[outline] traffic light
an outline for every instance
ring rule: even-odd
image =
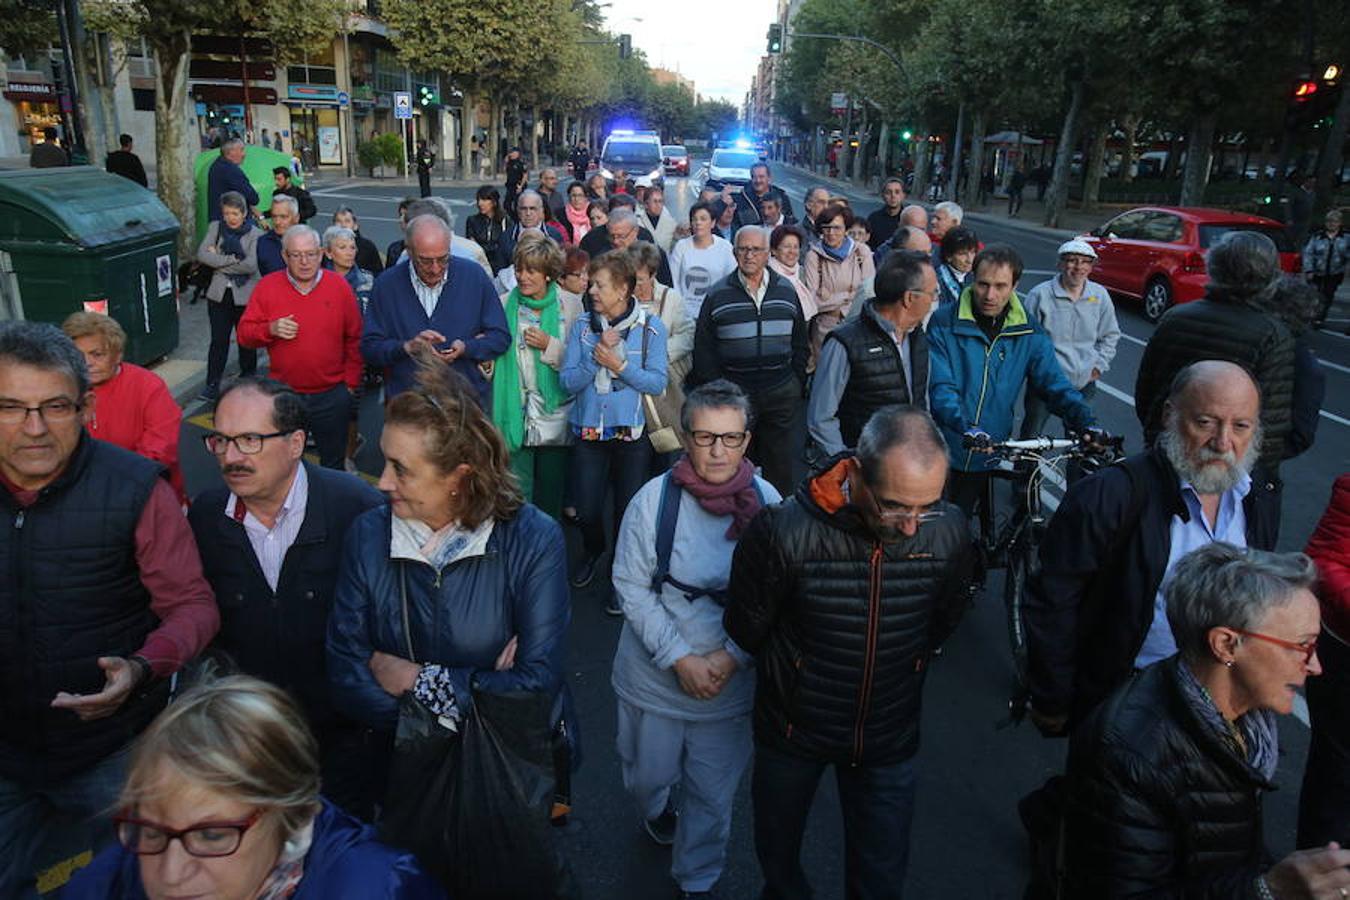
[[[419,86],[419,104],[423,107],[427,107],[439,104],[439,98],[435,89],[426,85]]]
[[[1300,130],[1310,127],[1323,127],[1329,125],[1339,101],[1343,87],[1341,83],[1342,67],[1338,64],[1333,63],[1326,66],[1320,78],[1306,76],[1295,80],[1290,91],[1286,113],[1286,127],[1291,130]]]
[[[632,52],[632,40],[630,34],[621,34],[619,37],[619,55],[620,59],[630,59]]]
[[[769,27],[767,35],[767,52],[771,54],[781,53],[782,47],[783,28],[781,24],[777,23],[773,23]]]
[[[907,128],[902,131],[901,135],[902,139],[906,141],[910,141],[913,136],[913,131]]]

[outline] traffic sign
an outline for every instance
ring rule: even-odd
[[[394,115],[396,119],[411,119],[413,115],[412,101],[410,92],[395,92],[394,97]]]
[[[340,108],[346,108],[350,102],[350,96],[346,91],[337,93],[337,102]]]

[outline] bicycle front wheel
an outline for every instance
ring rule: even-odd
[[[1022,542],[1010,552],[1005,570],[1004,597],[1009,642],[1018,688],[1026,687],[1028,666],[1025,624],[1023,616],[1023,602],[1029,570],[1029,556],[1035,549]]]

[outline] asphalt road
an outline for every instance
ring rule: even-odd
[[[906,893],[913,898],[1013,898],[1021,895],[1025,874],[1025,839],[1016,815],[1016,800],[1061,767],[1065,743],[1041,739],[1030,726],[999,730],[1013,676],[999,600],[1000,576],[993,575],[988,595],[978,601],[930,672],[925,703],[922,747],[917,760],[919,786]],[[673,890],[668,877],[669,855],[642,836],[621,782],[613,742],[616,715],[608,673],[620,625],[603,615],[593,590],[574,596],[574,619],[568,677],[576,696],[585,757],[575,784],[575,821],[564,840],[587,899],[663,897]],[[1323,333],[1317,345],[1329,369],[1328,400],[1316,448],[1287,465],[1282,546],[1301,548],[1326,503],[1333,478],[1346,469],[1350,440],[1350,339]],[[1117,304],[1125,336],[1096,406],[1103,424],[1137,449],[1141,437],[1130,399],[1143,345],[1153,328],[1129,304]],[[331,182],[312,185],[323,223],[340,204],[354,207],[365,235],[382,247],[397,236],[396,202],[416,185]],[[833,781],[825,778],[809,824],[804,853],[819,899],[842,897],[842,836]],[[1281,789],[1266,799],[1268,845],[1279,856],[1292,849],[1299,782],[1307,747],[1307,727],[1293,716],[1282,721]],[[718,893],[725,898],[750,898],[759,890],[759,876],[753,850],[747,778],[738,797],[727,865]],[[1050,276],[1060,237],[1036,233],[1000,222],[997,216],[970,220],[984,242],[1009,241],[1022,252],[1026,262],[1023,290]],[[214,465],[199,443],[203,419],[190,409],[183,436],[184,471],[192,493],[215,481]],[[379,401],[371,396],[362,411],[362,428],[368,440],[357,460],[365,473],[378,473]],[[473,211],[471,187],[436,191],[449,199],[461,220]],[[780,171],[777,179],[798,206],[810,181],[805,176]],[[667,198],[682,217],[691,199],[682,179],[669,179]],[[866,213],[878,205],[876,199],[847,190],[855,210]]]

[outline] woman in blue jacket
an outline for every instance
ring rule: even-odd
[[[616,534],[629,501],[647,479],[653,450],[646,429],[646,406],[642,395],[658,396],[666,389],[668,378],[667,331],[659,316],[649,316],[635,297],[636,270],[625,251],[610,251],[590,262],[591,315],[577,319],[569,332],[560,375],[563,388],[575,397],[570,418],[574,441],[570,471],[585,551],[582,561],[572,575],[572,586],[583,589],[594,579],[607,546],[603,518],[603,505],[607,487],[613,486],[613,520]],[[622,616],[611,585],[605,589],[607,614]]]
[[[441,887],[419,869],[412,856],[377,843],[373,830],[321,797],[317,744],[298,708],[281,689],[253,677],[233,676],[195,686],[168,707],[137,740],[116,821],[118,841],[75,875],[61,896],[70,900],[139,900],[172,896],[312,900],[354,896],[374,900],[445,900]]]
[[[386,463],[378,485],[390,503],[361,515],[348,530],[328,631],[329,680],[338,709],[382,733],[392,734],[398,722],[400,697],[408,693],[442,719],[458,720],[471,708],[474,690],[492,693],[539,692],[554,698],[554,732],[575,740],[562,674],[570,612],[564,540],[558,522],[524,500],[509,467],[505,443],[466,382],[425,347],[420,354],[418,384],[388,402],[380,447]]]

